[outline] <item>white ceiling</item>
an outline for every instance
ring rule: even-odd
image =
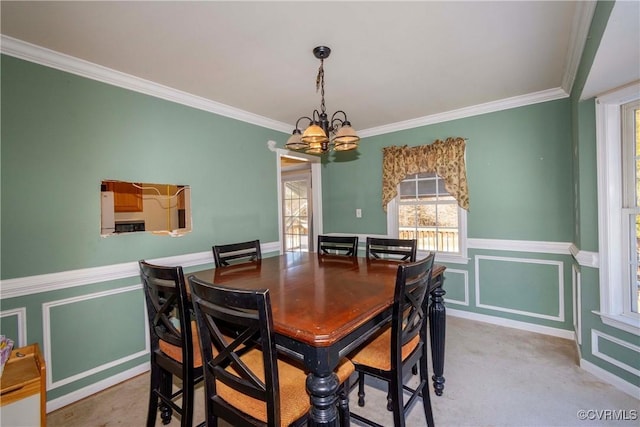
[[[354,2],[304,1],[292,2],[59,2],[1,1],[1,31],[4,36],[27,42],[275,121],[290,130],[298,118],[319,108],[320,96],[314,89],[319,61],[312,56],[313,47],[324,44],[333,50],[325,65],[327,111],[346,110],[355,129],[368,130],[476,106],[545,92],[565,93],[571,86],[576,66],[576,55],[582,48],[586,31],[580,32],[586,16],[582,2],[561,1]]]

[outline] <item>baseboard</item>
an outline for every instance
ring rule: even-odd
[[[580,367],[603,381],[608,383],[636,399],[640,399],[640,388],[605,370],[586,360],[581,358],[580,361]]]
[[[144,373],[150,370],[150,362],[146,362],[142,364],[113,376],[72,392],[61,397],[47,402],[46,407],[46,412],[49,413],[97,393],[122,382]]]
[[[566,339],[573,340],[575,336],[573,331],[560,329],[513,320],[466,311],[447,308],[446,313],[452,316],[488,323],[500,326],[508,327],[557,337]]]

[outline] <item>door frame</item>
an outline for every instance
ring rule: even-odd
[[[313,202],[312,211],[312,224],[313,234],[315,238],[322,233],[323,228],[322,209],[322,179],[321,172],[322,166],[320,157],[275,147],[275,141],[269,141],[268,146],[270,150],[276,153],[277,181],[278,217],[278,238],[281,255],[284,251],[283,230],[283,215],[282,210],[283,202],[281,157],[287,157],[305,160],[309,162],[311,166],[312,199]],[[311,244],[309,248],[309,252],[315,252],[315,244]]]

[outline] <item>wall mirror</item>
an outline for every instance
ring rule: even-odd
[[[191,211],[190,190],[189,185],[164,184],[103,180],[100,187],[101,205],[101,236],[108,236],[136,232],[148,232],[178,236],[191,231]]]

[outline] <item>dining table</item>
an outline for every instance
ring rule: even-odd
[[[309,426],[338,426],[337,392],[340,385],[334,370],[342,359],[361,346],[372,336],[390,322],[398,265],[398,261],[380,260],[303,252],[287,252],[281,255],[219,268],[196,271],[189,274],[216,285],[242,289],[269,289],[276,345],[279,351],[301,362],[309,373],[306,384],[311,403]],[[436,394],[441,395],[443,386],[445,319],[443,280],[444,266],[435,264],[428,291],[430,297],[425,299],[425,308],[428,312],[434,374],[432,378]]]

